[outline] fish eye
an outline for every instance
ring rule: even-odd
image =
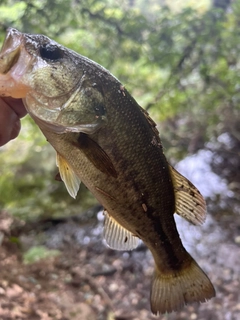
[[[49,44],[43,45],[45,46],[40,47],[40,55],[42,59],[47,60],[56,61],[63,57],[63,51],[58,47],[54,45]]]

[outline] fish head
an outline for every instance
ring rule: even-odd
[[[103,105],[103,95],[96,82],[89,77],[85,61],[77,54],[43,35],[33,35],[19,32],[17,29],[9,28],[0,53],[0,96],[10,96],[14,98],[22,98],[27,110],[41,128],[44,126],[58,133],[69,132],[83,132],[88,133],[94,132],[105,119],[105,111]]]

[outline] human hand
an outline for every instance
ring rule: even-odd
[[[16,99],[9,97],[0,97],[0,146],[4,145],[5,144],[9,141],[16,138],[18,135],[20,131],[21,126],[20,122],[20,118],[24,117],[27,113],[26,109],[25,108],[21,99]]]

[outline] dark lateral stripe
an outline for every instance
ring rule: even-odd
[[[169,266],[170,270],[176,270],[176,271],[182,268],[182,261],[180,260],[178,255],[176,255],[176,250],[179,248],[176,248],[176,244],[180,242],[181,245],[181,243],[174,219],[171,221],[169,221],[169,225],[167,227],[168,230],[164,230],[160,219],[152,214],[155,212],[148,207],[147,215],[150,220],[154,222],[153,223],[154,232],[158,234],[160,243],[164,248],[167,254],[166,253],[167,261],[164,262]],[[175,239],[173,238],[176,237]],[[177,241],[174,240],[176,239]]]

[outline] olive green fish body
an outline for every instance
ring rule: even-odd
[[[69,145],[63,151],[62,135],[45,134],[48,140],[59,153],[63,155],[70,165],[75,168],[77,174],[83,182],[103,205],[111,216],[124,227],[143,240],[152,250],[156,247],[164,253],[167,244],[170,257],[171,250],[174,255],[175,247],[177,253],[186,254],[178,235],[173,217],[175,210],[175,199],[173,187],[167,161],[163,153],[161,143],[154,127],[147,119],[145,114],[127,92],[122,93],[120,89],[120,83],[113,81],[108,92],[104,93],[105,99],[107,124],[90,137],[98,147],[105,151],[109,158],[109,164],[113,166],[115,173],[102,172],[101,158],[94,149],[90,149],[98,164],[89,163],[89,158],[86,153],[81,147],[81,141],[83,134],[75,134],[69,133]],[[166,269],[169,264],[166,258]]]
[[[75,197],[81,180],[105,208],[104,236],[109,246],[115,249],[124,250],[134,249],[138,244],[138,239],[142,240],[152,252],[155,262],[151,293],[151,310],[155,314],[177,310],[189,302],[202,302],[214,296],[215,292],[211,282],[183,246],[175,224],[174,213],[178,214],[195,224],[204,222],[206,211],[205,202],[197,189],[185,178],[169,165],[164,155],[160,138],[154,122],[125,89],[120,82],[105,69],[94,62],[63,47],[45,36],[24,34],[10,28],[0,55],[0,95],[10,95],[17,98],[22,98],[28,111],[57,153],[57,164],[62,178],[71,196]]]

